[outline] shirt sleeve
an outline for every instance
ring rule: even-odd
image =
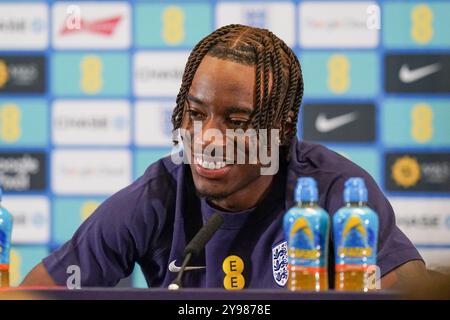
[[[396,226],[395,215],[391,205],[372,177],[361,169],[362,173],[358,175],[364,178],[368,192],[368,206],[374,210],[378,214],[379,220],[379,232],[378,243],[377,264],[380,268],[381,276],[383,276],[406,262],[413,260],[423,260],[419,253],[412,243],[402,231]],[[328,204],[328,208],[331,215],[344,205],[343,196],[344,183],[350,177],[342,177],[337,179],[330,189]]]
[[[43,260],[44,267],[57,284],[65,286],[72,273],[67,272],[74,266],[79,267],[82,287],[103,286],[115,286],[119,280],[130,275],[133,270],[135,262],[147,252],[147,247],[151,240],[152,229],[156,225],[155,218],[150,207],[144,201],[147,197],[145,188],[135,188],[131,185],[112,196],[102,203],[95,211],[79,228],[68,242]]]

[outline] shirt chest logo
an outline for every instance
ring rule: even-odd
[[[284,241],[276,245],[272,246],[272,267],[273,275],[274,279],[278,286],[284,287],[286,283],[288,278],[288,256],[287,252],[288,248],[287,245],[287,241]]]

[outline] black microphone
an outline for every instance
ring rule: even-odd
[[[176,279],[169,285],[168,290],[176,290],[181,287],[182,277],[185,269],[188,263],[192,257],[195,257],[202,251],[206,244],[212,237],[222,224],[224,219],[220,214],[216,213],[211,216],[211,217],[188,244],[185,249],[183,255],[184,256],[182,265]]]

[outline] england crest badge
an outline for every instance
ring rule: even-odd
[[[288,242],[284,241],[276,245],[272,246],[272,267],[273,275],[274,279],[278,286],[283,287],[286,283],[288,279],[288,250],[287,243]]]

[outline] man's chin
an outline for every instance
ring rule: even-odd
[[[196,193],[198,197],[205,198],[205,199],[210,201],[213,200],[222,200],[229,196],[229,193],[225,192],[215,191],[209,190],[211,189],[201,188],[196,188]]]

